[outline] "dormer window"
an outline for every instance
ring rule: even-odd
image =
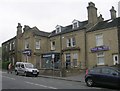
[[[73,29],[80,27],[79,26],[79,21],[77,20],[73,20],[72,24],[73,22]]]
[[[58,25],[56,27],[56,33],[60,33],[62,29],[62,26]]]

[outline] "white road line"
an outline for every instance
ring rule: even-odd
[[[14,80],[15,80],[17,79],[5,76],[1,76],[3,77]]]
[[[26,83],[34,85],[43,87],[51,89],[57,89],[57,88],[49,86],[42,85],[40,84],[33,83],[25,81]]]

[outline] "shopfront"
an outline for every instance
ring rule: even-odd
[[[60,53],[52,52],[48,53],[42,54],[42,62],[41,60],[42,64],[42,66],[41,64],[42,68],[51,69],[53,68],[58,69],[60,68],[60,62],[61,64],[60,59]]]

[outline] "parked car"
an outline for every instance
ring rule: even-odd
[[[91,86],[89,87],[96,85],[97,84],[101,85],[99,84],[103,85],[118,87],[119,89],[120,85],[120,67],[115,67],[101,66],[102,67],[97,67],[87,70],[86,69],[85,81],[87,86]]]
[[[31,76],[29,75],[36,76],[37,77],[39,73],[39,71],[36,67],[35,69],[34,66],[32,63],[22,62],[16,62],[15,69],[15,74],[17,75],[22,74],[20,75]]]

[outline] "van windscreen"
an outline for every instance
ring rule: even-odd
[[[33,68],[33,65],[31,64],[25,64],[26,68]]]

